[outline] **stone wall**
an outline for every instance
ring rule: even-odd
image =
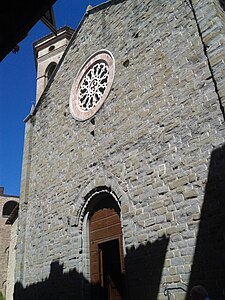
[[[210,1],[205,1],[165,0],[128,0],[124,1],[110,1],[90,11],[84,18],[74,36],[54,78],[27,121],[27,133],[32,131],[25,143],[22,183],[22,206],[19,219],[19,238],[17,248],[17,287],[30,293],[52,281],[53,274],[69,274],[75,270],[77,282],[88,282],[88,248],[81,217],[89,192],[100,187],[114,192],[121,206],[121,218],[124,241],[128,299],[166,299],[163,294],[165,286],[186,288],[201,283],[208,287],[212,299],[222,299],[225,293],[223,284],[224,268],[223,223],[224,210],[223,197],[224,162],[223,155],[224,134],[223,115],[216,85],[218,74],[222,74],[222,68],[212,61],[210,66],[211,55],[205,52],[204,41],[211,38],[210,33],[204,31],[202,18],[212,13]],[[100,49],[108,49],[113,55],[116,63],[114,83],[107,99],[92,121],[79,122],[74,119],[69,110],[70,91],[77,72],[87,58]],[[182,290],[175,290],[172,297],[176,299],[185,299],[186,295]],[[224,46],[222,42],[219,49],[223,59]],[[81,284],[80,290],[85,289],[86,284]],[[215,22],[214,29],[221,25]],[[213,235],[219,229],[220,235]],[[58,271],[54,273],[54,266]]]
[[[0,195],[0,290],[5,298],[6,296],[7,288],[8,280],[7,282],[8,262],[10,253],[11,233],[11,226],[10,224],[6,224],[7,219],[5,217],[3,218],[2,214],[4,205],[9,201],[17,201],[18,203],[18,197],[12,196],[4,195],[4,189],[2,189]],[[13,273],[15,264],[12,266],[11,264],[11,273],[12,271]],[[9,300],[8,298],[5,299]]]
[[[17,218],[14,223],[11,226],[10,246],[9,247],[8,267],[7,274],[6,296],[6,300],[13,300],[13,296],[15,281],[15,273],[16,257],[16,253],[17,233],[17,222],[18,224]]]
[[[10,234],[11,226],[5,224],[6,220],[5,218],[2,218],[2,214],[1,213],[0,220],[0,287],[1,291],[5,297],[6,288],[7,270],[8,257],[10,240]],[[0,210],[2,213],[2,209],[7,199],[4,198],[0,196]]]
[[[224,10],[225,6],[220,3],[221,1],[216,0],[202,1],[196,1],[194,0],[190,2],[195,17],[199,32],[203,45],[203,50],[208,60],[208,63],[211,75],[214,82],[215,88],[216,93],[217,93],[223,115],[225,115],[224,110],[225,103],[224,99],[224,95],[225,91],[223,79],[224,67],[224,57],[225,55],[224,50],[224,45],[225,17]]]

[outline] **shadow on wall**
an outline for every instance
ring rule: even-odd
[[[125,258],[126,272],[125,284],[127,288],[125,293],[127,296],[123,295],[120,299],[139,300],[147,300],[156,299],[158,294],[163,266],[169,240],[167,238],[163,238],[152,244],[148,242],[146,245],[140,245],[137,249],[131,248]],[[14,300],[57,300],[61,299],[68,300],[86,300],[90,298],[90,290],[101,289],[98,285],[92,285],[85,279],[83,275],[78,273],[75,269],[67,273],[63,273],[63,265],[60,265],[58,261],[52,263],[49,278],[44,281],[34,284],[24,288],[18,281],[15,285],[14,294]],[[110,300],[110,298],[106,299],[90,299],[94,300]]]
[[[137,249],[131,248],[128,252],[125,258],[126,272],[126,279],[128,290],[128,300],[156,300],[158,295],[165,258],[169,241],[169,239],[165,237],[161,238],[163,239],[158,240],[152,244],[148,242],[146,245],[140,245]]]
[[[13,299],[20,300],[34,300],[38,299],[43,300],[56,300],[63,299],[70,300],[74,299],[78,300],[85,299],[84,291],[83,286],[85,284],[83,276],[74,270],[67,273],[63,275],[63,265],[60,265],[58,261],[51,263],[51,268],[49,278],[44,281],[39,282],[31,285],[25,288],[23,288],[22,284],[17,282],[14,287],[14,295]]]
[[[191,287],[195,285],[200,284],[206,287],[209,293],[210,299],[220,300],[225,299],[225,146],[220,147],[212,152],[207,183],[206,185],[204,201],[202,208],[198,234],[197,239],[194,258],[191,273],[189,284],[189,292]]]
[[[201,284],[207,288],[211,300],[225,300],[225,145],[212,152],[207,183],[206,183],[204,202],[202,208],[194,256],[189,283],[189,291],[195,285]],[[153,243],[148,243],[137,248],[132,248],[128,250],[125,258],[126,274],[126,297],[124,296],[120,299],[135,300],[153,300],[157,299],[163,267],[169,239],[164,237]],[[20,283],[16,283],[14,293],[14,300],[55,300],[59,299],[70,300],[85,300],[89,299],[90,289],[101,289],[100,286],[93,286],[80,274],[75,270],[70,271],[69,273],[63,274],[63,266],[57,262],[51,263],[51,270],[49,278],[43,281],[24,288]],[[107,299],[91,299],[94,300],[109,300]]]

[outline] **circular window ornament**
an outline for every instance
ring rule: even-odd
[[[115,70],[115,61],[110,51],[104,50],[100,50],[92,55],[82,66],[79,71],[73,83],[70,95],[70,109],[71,113],[76,120],[84,121],[88,119],[94,115],[100,108],[109,94],[112,84],[114,76]]]

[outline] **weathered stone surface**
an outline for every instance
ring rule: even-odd
[[[11,300],[13,295],[14,278],[15,258],[15,249],[14,251],[13,246],[15,247],[16,238],[17,236],[16,231],[17,227],[16,224],[6,224],[7,218],[6,214],[5,216],[3,210],[5,206],[11,201],[18,202],[19,198],[20,197],[8,195],[4,195],[4,189],[0,187],[0,290],[5,298],[7,295],[7,299]]]
[[[136,253],[150,244],[162,257],[162,270],[160,283],[176,284],[184,280],[188,285],[195,252],[202,209],[204,202],[214,197],[211,189],[216,189],[216,195],[221,192],[221,186],[209,185],[207,180],[210,173],[211,157],[215,150],[223,146],[225,133],[222,114],[215,83],[218,77],[219,97],[223,99],[223,85],[219,84],[222,79],[224,44],[217,42],[223,38],[217,36],[221,23],[210,28],[208,21],[216,12],[216,1],[193,1],[193,11],[188,1],[128,0],[126,1],[109,1],[107,5],[89,11],[78,30],[51,84],[40,100],[33,115],[26,125],[29,142],[25,143],[22,183],[22,203],[29,203],[21,206],[19,240],[17,247],[17,279],[26,286],[40,281],[49,276],[50,264],[58,259],[66,271],[75,269],[90,279],[87,233],[85,226],[85,216],[81,214],[86,204],[88,193],[97,187],[107,187],[112,190],[121,206],[121,221],[124,241],[125,257],[129,257],[130,249],[135,249]],[[79,69],[89,56],[101,49],[106,49],[112,52],[116,65],[113,86],[107,99],[94,118],[94,124],[89,120],[81,122],[75,120],[69,112],[69,99],[72,83]],[[130,267],[130,273],[133,280],[128,286],[131,290],[129,300],[136,299],[133,292],[138,286],[137,272]],[[154,275],[145,264],[148,281],[153,280]],[[216,57],[211,63],[215,76],[214,80],[209,62],[214,53]],[[167,250],[157,245],[168,240]],[[203,41],[209,45],[208,56],[203,47]],[[160,284],[158,299],[162,299],[163,289]],[[185,295],[177,294],[176,299],[185,299]],[[217,210],[222,205],[219,200],[215,205]],[[198,29],[200,23],[201,35]]]

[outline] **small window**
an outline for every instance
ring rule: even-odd
[[[51,62],[53,63],[50,63],[46,70],[46,74],[47,82],[48,82],[53,72],[54,71],[57,64],[55,62]]]
[[[2,214],[3,218],[8,218],[15,207],[17,206],[17,202],[15,201],[8,201],[4,204]]]
[[[55,48],[55,46],[53,45],[51,46],[50,46],[48,50],[49,50],[49,52],[53,51]]]

